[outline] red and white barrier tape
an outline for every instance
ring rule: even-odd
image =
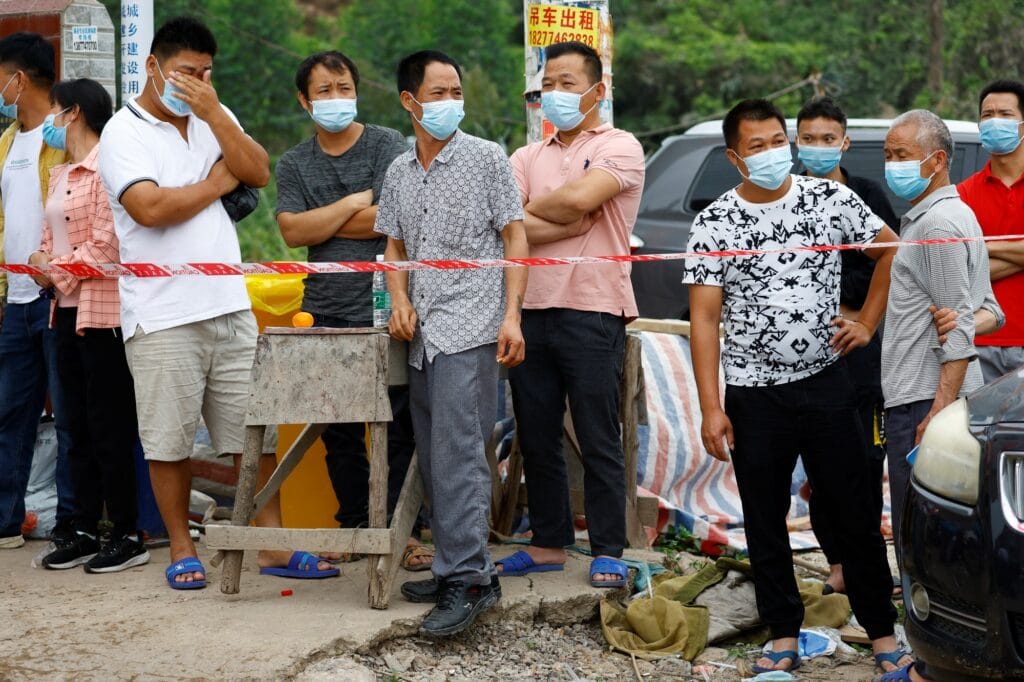
[[[292,262],[208,263],[159,264],[145,263],[83,263],[37,266],[18,264],[0,264],[0,272],[30,275],[47,274],[54,271],[63,271],[79,278],[115,278],[127,276],[146,278],[184,276],[226,276],[249,275],[363,273],[382,271],[444,270],[547,266],[612,263],[668,261],[689,258],[729,258],[787,253],[862,250],[877,248],[962,243],[981,241],[1011,241],[1024,240],[1024,234],[919,240],[865,244],[815,245],[762,249],[599,256],[583,256],[552,258],[492,259],[400,261]]]

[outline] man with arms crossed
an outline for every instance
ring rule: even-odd
[[[523,364],[509,372],[517,424],[524,459],[532,536],[531,546],[497,562],[503,576],[561,569],[566,559],[564,547],[574,542],[574,529],[562,440],[563,418],[567,396],[583,456],[586,518],[593,555],[590,571],[591,584],[602,588],[625,585],[628,570],[620,558],[626,542],[625,511],[625,472],[619,409],[626,318],[636,318],[637,312],[627,264],[547,266],[532,271],[523,312],[523,334],[530,352]],[[590,47],[576,41],[546,47],[542,102],[545,115],[559,131],[549,139],[519,149],[511,159],[523,200],[531,257],[546,257],[627,254],[641,195],[645,169],[642,147],[632,135],[601,122],[599,108],[606,94],[599,55]]]

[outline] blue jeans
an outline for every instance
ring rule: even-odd
[[[25,515],[24,499],[27,488],[38,426],[48,389],[50,394],[58,440],[58,458],[56,472],[58,499],[57,528],[69,528],[74,510],[69,462],[70,436],[57,367],[57,339],[55,330],[49,329],[49,300],[41,298],[27,304],[9,304],[0,323],[0,537],[19,536]]]

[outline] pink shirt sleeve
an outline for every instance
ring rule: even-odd
[[[510,162],[512,166],[515,178],[523,204],[525,205],[529,199],[529,182],[526,170],[526,157],[529,147],[525,146],[515,151],[510,158]]]
[[[619,130],[613,130],[601,136],[601,145],[594,157],[590,161],[590,168],[598,168],[609,173],[618,180],[622,191],[643,187],[645,164],[643,150],[640,144],[632,134]]]

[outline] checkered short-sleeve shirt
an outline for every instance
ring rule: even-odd
[[[385,177],[374,230],[405,243],[407,255],[412,260],[443,259],[491,259],[505,256],[501,232],[508,223],[524,219],[520,195],[509,160],[497,144],[458,131],[425,171],[412,148],[394,160]],[[420,369],[425,349],[428,362],[439,352],[452,354],[496,342],[505,307],[504,271],[499,268],[445,270],[421,270],[410,272],[409,295],[420,324],[409,350],[410,365]]]

